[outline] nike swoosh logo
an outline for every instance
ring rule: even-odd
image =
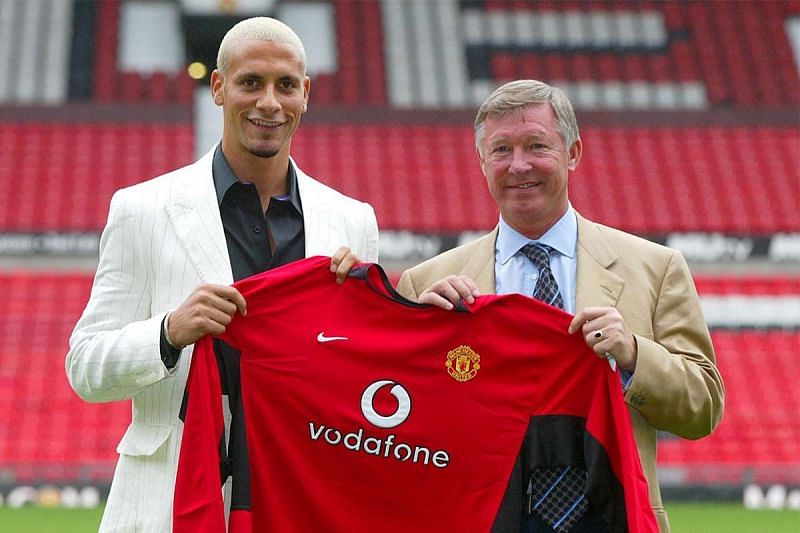
[[[338,336],[325,336],[324,332],[320,332],[317,337],[317,342],[324,343],[334,341],[345,341],[350,339],[348,337]]]

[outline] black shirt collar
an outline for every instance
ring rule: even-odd
[[[212,169],[212,173],[218,204],[221,205],[228,190],[235,184],[240,182],[229,165],[222,151],[221,145],[218,145],[213,156]],[[287,174],[288,184],[288,194],[280,199],[287,198],[298,213],[302,214],[302,210],[297,180],[297,176],[294,167],[290,161]]]

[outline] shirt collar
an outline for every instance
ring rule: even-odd
[[[212,169],[212,173],[218,204],[221,206],[223,200],[229,188],[240,181],[230,167],[222,151],[221,145],[218,145],[213,156]],[[298,213],[302,214],[302,210],[296,172],[292,163],[290,162],[287,174],[288,184],[288,195],[275,197],[280,200],[289,200],[292,206],[296,209]]]
[[[545,244],[561,254],[571,259],[575,257],[577,242],[577,217],[570,203],[566,212],[549,230],[538,239],[533,240],[520,233],[507,224],[501,216],[499,222],[498,236],[496,242],[497,258],[502,264],[506,264],[523,246],[530,243]]]

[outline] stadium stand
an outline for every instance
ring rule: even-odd
[[[620,82],[640,85],[631,87],[634,105],[646,105],[649,100],[659,106],[676,107],[682,99],[688,108],[704,106],[704,99],[711,106],[794,105],[800,101],[796,88],[800,80],[782,29],[785,18],[792,13],[791,2],[740,2],[735,9],[727,9],[712,2],[594,2],[589,9],[566,9],[555,4],[537,3],[538,8],[531,9],[529,4],[500,2],[493,4],[497,12],[509,17],[525,17],[513,25],[543,26],[562,29],[551,36],[532,43],[525,43],[535,32],[504,33],[507,51],[499,51],[492,59],[492,70],[496,80],[526,77],[531,72],[541,72],[542,78],[575,84],[588,83],[587,88],[599,89],[593,82]],[[661,95],[645,82],[654,84],[667,83]],[[600,99],[590,95],[579,101],[591,106]],[[513,48],[515,44],[534,44],[521,50]],[[608,16],[609,6],[617,12],[613,18]],[[747,40],[740,38],[744,32],[749,36]]]
[[[800,100],[796,87],[800,82],[784,27],[786,19],[797,14],[792,2],[692,2],[672,1],[534,2],[515,1],[404,3],[383,0],[384,29],[393,51],[410,48],[421,56],[433,56],[430,61],[411,62],[388,57],[390,102],[403,106],[459,106],[470,101],[480,101],[493,82],[532,76],[566,88],[577,108],[629,108],[704,109],[710,107],[749,107],[755,105],[796,105]],[[450,59],[431,53],[431,43],[465,47],[469,59],[466,71],[447,69]],[[448,39],[446,25],[464,34],[465,42],[459,41],[457,34]]]
[[[800,391],[796,385],[797,371],[800,366],[797,331],[714,331],[712,337],[727,390],[725,418],[717,430],[710,436],[695,442],[678,439],[664,439],[659,448],[659,467],[679,472],[684,484],[713,484],[753,482],[763,484],[780,483],[797,484],[800,479],[800,466],[796,463],[800,453],[800,417],[796,408],[800,403]]]
[[[69,22],[73,4],[72,0],[50,3],[39,0],[28,2],[18,2],[14,0],[1,0],[0,5],[0,69],[5,73],[14,73],[0,82],[0,104],[11,103],[29,104],[38,102],[56,104],[66,102],[71,28]]]
[[[797,371],[800,367],[800,323],[796,320],[784,323],[782,327],[769,326],[765,320],[760,327],[753,314],[797,315],[800,305],[800,277],[789,275],[776,275],[768,277],[705,276],[696,276],[695,281],[712,328],[712,337],[726,388],[726,412],[722,423],[712,435],[698,441],[670,438],[663,439],[659,449],[659,466],[669,473],[670,480],[686,485],[738,485],[744,483],[770,484],[781,483],[792,485],[800,482],[800,467],[797,460],[800,455],[800,415],[795,407],[800,404],[800,389],[796,387]],[[712,300],[729,297],[724,323],[716,323],[708,307]]]
[[[135,103],[139,102],[192,104],[194,82],[184,70],[176,73],[159,71],[151,73],[143,73],[131,71],[122,71],[118,69],[119,27],[121,1],[116,0],[108,0],[96,3],[97,19],[97,32],[96,41],[99,45],[94,47],[94,91],[91,99],[98,102],[118,102]]]
[[[116,444],[130,419],[130,406],[128,402],[117,402],[105,405],[88,404],[79,399],[70,388],[63,371],[63,355],[67,349],[69,335],[86,302],[93,277],[83,273],[3,272],[0,276],[0,291],[4,296],[4,319],[0,324],[0,333],[4,338],[0,368],[0,389],[15,393],[0,395],[0,479],[24,483],[48,481],[81,480],[85,482],[107,481],[113,472]]]
[[[0,149],[4,156],[0,162],[0,195],[6,199],[6,209],[0,210],[0,231],[14,232],[75,231],[99,231],[105,223],[110,198],[115,190],[181,166],[191,161],[193,153],[193,131],[190,124],[171,124],[21,123],[5,122],[0,132]]]
[[[385,76],[382,34],[380,27],[380,10],[377,2],[354,2],[347,0],[335,0],[333,4],[337,14],[336,21],[337,46],[339,53],[339,70],[334,73],[320,75],[314,79],[314,95],[315,105],[353,105],[382,106],[386,104]],[[351,31],[355,28],[369,28],[369,31]]]
[[[707,127],[584,127],[582,133],[586,150],[582,164],[571,184],[575,206],[587,216],[635,233],[655,235],[676,231],[722,232],[743,235],[788,232],[800,227],[800,214],[795,201],[800,195],[800,131],[785,128]],[[373,203],[381,226],[388,229],[435,233],[451,233],[492,228],[498,216],[478,168],[472,130],[469,126],[353,124],[340,123],[333,125],[309,124],[299,131],[294,144],[298,160],[312,175],[324,176],[330,184],[348,193]],[[6,156],[0,164],[0,193],[9,200],[9,208],[0,213],[0,228],[4,231],[99,231],[104,224],[110,195],[117,189],[191,162],[193,155],[193,130],[190,124],[71,124],[6,122],[0,134],[0,148]],[[441,200],[447,196],[453,209],[441,209]],[[43,194],[48,210],[35,209]],[[606,191],[601,201],[595,196],[598,190]]]
[[[575,207],[592,219],[665,242],[674,234],[698,234],[748,249],[742,256],[719,254],[696,276],[728,391],[726,417],[714,436],[694,442],[664,436],[659,459],[665,485],[738,488],[749,482],[800,485],[800,394],[795,383],[800,366],[800,51],[792,49],[792,31],[800,36],[800,3],[793,1],[557,0],[331,0],[336,57],[335,69],[312,74],[311,108],[294,140],[293,153],[303,168],[346,193],[374,204],[384,235],[382,257],[400,258],[393,271],[425,256],[405,256],[392,232],[445,242],[424,249],[427,256],[467,235],[492,228],[498,217],[476,162],[471,124],[476,105],[499,83],[516,77],[534,77],[564,87],[576,105],[585,147],[583,162],[571,182]],[[8,316],[0,325],[4,342],[0,359],[0,389],[15,393],[0,395],[0,488],[17,483],[108,483],[115,459],[115,446],[131,416],[128,402],[99,405],[83,403],[69,388],[62,368],[69,334],[89,295],[91,272],[63,270],[75,256],[96,257],[96,244],[113,191],[193,161],[202,124],[192,122],[197,98],[209,98],[184,71],[137,71],[120,66],[125,7],[137,0],[0,0],[0,72],[11,73],[0,82],[0,286]],[[89,246],[70,247],[57,239],[77,233],[89,236]],[[303,2],[277,2],[277,15]],[[151,1],[181,9],[188,1]],[[43,246],[26,245],[21,237],[34,235]],[[780,254],[772,253],[777,237],[787,246]]]
[[[94,59],[94,88],[93,99],[99,102],[106,102],[113,101],[115,93],[115,86],[117,79],[117,40],[119,20],[119,1],[99,2],[96,7],[98,13],[97,17],[95,54]]]
[[[800,133],[797,129],[761,127],[586,127],[581,132],[585,148],[582,164],[570,183],[574,205],[586,216],[638,234],[661,234],[673,231],[724,232],[738,234],[765,234],[800,229],[800,214],[795,201],[800,195]],[[478,166],[471,126],[426,125],[311,125],[300,129],[294,143],[298,159],[312,174],[325,176],[330,183],[348,193],[374,203],[381,227],[427,232],[452,232],[492,228],[498,217]],[[452,209],[441,209],[442,198],[447,198]],[[368,175],[381,179],[363,179]]]
[[[582,165],[572,182],[574,204],[587,216],[639,234],[661,234],[673,231],[694,231],[760,234],[787,232],[800,227],[800,215],[793,200],[800,197],[800,132],[787,128],[701,127],[584,127],[582,133],[586,150]],[[423,232],[454,232],[491,228],[498,218],[476,163],[472,128],[441,125],[309,124],[299,131],[295,141],[297,157],[305,169],[346,192],[374,203],[382,227]],[[4,231],[99,231],[103,226],[111,192],[192,161],[194,132],[189,124],[71,124],[6,122],[0,134],[0,147],[7,156],[0,165],[0,193],[9,199],[9,208],[0,215],[0,228]],[[606,202],[595,202],[592,195],[598,186],[607,192]],[[42,193],[51,209],[41,213],[34,208]],[[456,209],[440,210],[441,198],[449,198]]]
[[[489,87],[506,79],[533,76],[565,87],[579,109],[702,109],[720,107],[784,106],[800,104],[800,79],[784,26],[787,20],[798,15],[795,2],[685,2],[678,0],[639,2],[620,0],[597,2],[462,2],[451,0],[397,2],[393,0],[368,1],[334,0],[339,70],[315,78],[316,105],[377,106],[388,104],[404,108],[469,107],[481,101]],[[22,69],[21,75],[0,87],[0,102],[64,102],[67,92],[69,51],[79,59],[81,49],[92,49],[92,98],[100,103],[131,99],[130,77],[117,68],[121,8],[125,0],[106,0],[97,3],[39,0],[1,0],[4,46],[0,47],[0,65]],[[136,82],[145,101],[167,93],[172,101],[188,103],[190,81],[184,73],[161,73],[160,77],[142,76]],[[86,19],[94,29],[94,38],[86,38]],[[81,17],[66,25],[72,11]],[[466,54],[466,65],[458,52]],[[34,83],[43,77],[48,83]]]
[[[700,80],[711,94],[718,79],[722,88],[760,86],[760,106],[795,104],[800,81],[781,27],[791,7],[770,1],[762,10],[747,2],[712,18],[713,3],[682,3],[591,2],[558,12],[552,3],[485,2],[485,10],[444,1],[420,33],[441,30],[446,16],[464,16],[464,27],[489,31],[493,40],[485,55],[499,66],[491,75],[496,80],[536,73],[547,79],[583,80],[592,83],[677,80]],[[583,127],[587,150],[573,189],[576,206],[589,217],[647,236],[681,230],[761,235],[800,228],[800,215],[792,199],[800,196],[800,132],[797,128],[765,125],[679,127],[668,125]],[[445,233],[490,228],[497,216],[478,175],[467,119],[458,126],[397,123],[349,124],[338,119],[334,124],[301,128],[295,152],[309,171],[376,206],[382,228]],[[103,154],[74,155],[85,167],[69,168],[63,142],[51,146],[50,139],[73,139],[75,125],[5,124],[0,139],[6,157],[0,175],[14,206],[0,221],[0,231],[99,230],[104,220],[106,200],[111,191],[191,160],[191,126],[142,125],[95,124],[77,134],[78,148],[101,146],[94,141],[101,137]],[[385,104],[386,75],[381,55],[384,43],[379,18],[392,12],[415,21],[435,8],[418,3],[335,1],[340,70],[314,80],[313,106],[326,107]],[[191,79],[164,73],[119,72],[116,67],[120,1],[112,0],[97,4],[94,56],[94,101],[99,103],[190,102]],[[41,217],[28,207],[40,182],[12,180],[19,167],[40,176],[45,167],[57,208]],[[747,74],[751,83],[735,78],[739,62],[725,50],[738,46],[760,56],[762,67]],[[760,31],[739,32],[750,41],[717,42],[714,23],[732,35],[742,26]],[[749,95],[744,102],[712,97],[709,105],[753,106]],[[647,103],[634,95],[617,95],[634,108]],[[447,192],[456,208],[441,210],[438,204]],[[467,50],[486,48],[467,33]],[[401,48],[390,45],[387,58],[389,66]],[[36,20],[36,15],[14,7],[25,21]],[[609,194],[601,203],[593,195],[598,187]],[[346,31],[354,26],[375,28],[370,32]],[[703,51],[717,55],[704,67]],[[421,84],[441,85],[433,77],[420,79]],[[125,155],[124,162],[109,155],[118,150]],[[87,191],[101,195],[87,203]],[[363,180],[364,175],[382,176],[381,180]],[[43,143],[56,150],[40,150],[36,143]],[[366,158],[340,156],[365,152]],[[156,161],[144,164],[138,153]]]

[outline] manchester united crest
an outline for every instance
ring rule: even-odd
[[[475,377],[480,367],[480,356],[468,346],[462,345],[448,352],[445,364],[447,371],[451,377],[460,382],[468,381]]]

